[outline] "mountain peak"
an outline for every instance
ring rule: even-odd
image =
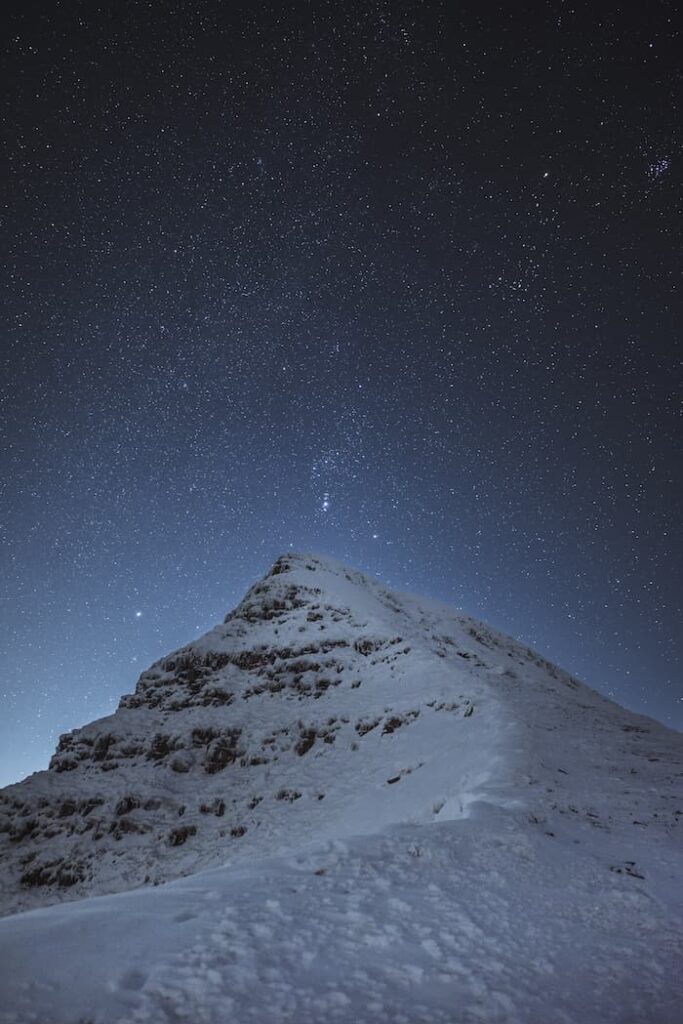
[[[264,618],[275,617],[281,612],[293,610],[297,607],[339,604],[344,607],[350,604],[355,606],[359,601],[365,607],[370,603],[380,605],[391,597],[391,593],[376,580],[333,559],[314,554],[287,553],[278,557],[269,571],[248,590],[244,598],[235,609],[226,615],[225,622],[258,614],[260,610]]]
[[[617,707],[532,651],[451,608],[388,589],[383,583],[320,555],[286,554],[281,556],[220,625],[143,671],[134,692],[122,697],[116,713],[62,736],[48,769],[0,793],[0,845],[7,871],[0,896],[5,912],[163,881],[205,868],[299,848],[303,843],[369,833],[393,824],[442,822],[466,816],[485,806],[513,808],[561,831],[571,819],[577,828],[607,827],[607,812],[590,809],[576,761],[593,764],[603,792],[612,800],[610,815],[644,821],[654,834],[674,822],[670,778],[678,737],[656,724]],[[628,789],[619,783],[626,771],[632,778]],[[660,786],[656,812],[650,793]]]

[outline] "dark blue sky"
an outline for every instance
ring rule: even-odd
[[[680,672],[680,360],[675,325],[679,306],[681,142],[676,113],[680,77],[674,3],[583,5],[311,2],[293,4],[12,4],[5,37],[1,127],[7,166],[3,185],[1,558],[2,784],[45,765],[59,733],[110,711],[148,663],[217,622],[278,554],[291,547],[343,558],[399,587],[443,599],[530,643],[604,693],[680,728],[683,724]]]

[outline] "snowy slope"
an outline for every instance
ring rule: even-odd
[[[221,626],[149,668],[115,714],[62,737],[50,769],[3,791],[3,874],[0,905],[8,911],[165,880],[204,867],[294,848],[309,839],[371,831],[383,824],[458,816],[476,794],[507,786],[508,761],[520,727],[499,704],[498,689],[512,685],[515,664],[533,666],[529,652],[500,650],[494,657],[484,627],[448,610],[392,594],[367,577],[320,559],[286,557],[255,587]]]
[[[63,738],[50,770],[4,790],[3,901],[5,912],[192,875],[170,884],[43,909],[0,921],[0,973],[8,995],[1,1021],[356,1021],[677,1022],[683,989],[675,977],[683,951],[680,829],[683,737],[606,700],[521,645],[442,605],[389,591],[375,581],[326,559],[289,555],[280,559],[221,626],[149,669],[115,714]]]

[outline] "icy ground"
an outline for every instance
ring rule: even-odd
[[[77,731],[62,742],[50,769],[4,791],[2,898],[7,909],[44,904],[0,921],[0,1023],[8,1024],[319,1024],[675,1024],[683,1020],[683,880],[680,833],[683,810],[683,736],[608,701],[523,646],[442,605],[395,593],[339,564],[309,556],[285,556],[216,629],[149,669],[116,714]]]

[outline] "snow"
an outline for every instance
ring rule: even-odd
[[[226,622],[142,675],[136,694],[115,715],[77,731],[56,756],[54,767],[4,791],[7,826],[3,851],[3,902],[11,915],[0,921],[0,1022],[45,1024],[307,1022],[546,1024],[668,1024],[680,1020],[683,901],[680,840],[682,736],[611,703],[524,647],[450,608],[393,591],[328,559],[288,554],[252,589]],[[29,866],[48,858],[82,864],[84,877],[72,885],[19,883],[23,857]],[[191,737],[207,726],[237,730],[243,757],[222,763],[212,738],[198,748]],[[157,758],[152,740],[161,731],[178,745]],[[202,703],[217,686],[234,695],[229,703]],[[197,829],[176,846],[168,837],[178,827]],[[221,815],[198,810],[220,800],[226,805]],[[201,668],[198,679],[184,667],[183,654]],[[69,770],[56,770],[62,757],[75,760]],[[82,808],[61,816],[65,800]],[[172,768],[175,756],[183,756],[185,771]]]
[[[298,855],[201,873],[159,888],[91,899],[16,916],[0,923],[6,1009],[0,1019],[7,1022],[160,1022],[290,1021],[447,1022],[457,1021],[672,1022],[680,1020],[680,925],[653,896],[646,881],[609,871],[607,850],[593,844],[566,845],[525,827],[507,810],[484,808],[468,819],[425,826],[393,826],[382,833],[313,846]]]

